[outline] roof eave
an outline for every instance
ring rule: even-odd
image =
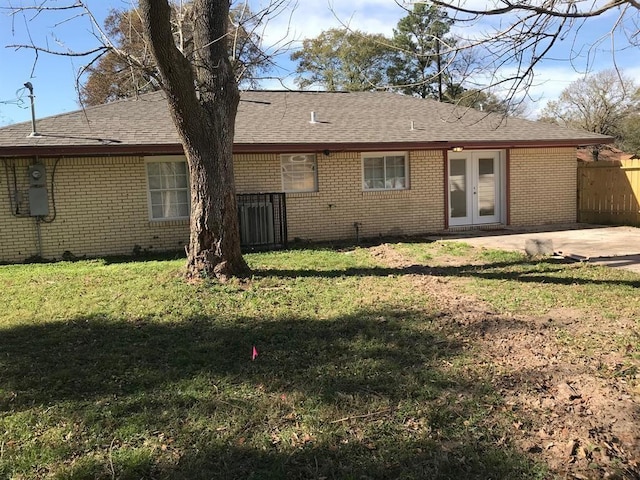
[[[323,151],[388,151],[411,150],[432,150],[451,149],[455,147],[461,147],[465,149],[490,149],[564,147],[574,147],[614,143],[612,138],[595,139],[591,138],[584,139],[540,140],[515,140],[493,141],[463,141],[459,142],[449,141],[415,142],[333,143],[290,143],[268,144],[234,144],[234,153],[277,153],[281,152],[292,153],[297,153]]]
[[[29,157],[33,156],[60,157],[70,156],[77,157],[87,156],[85,157],[112,155],[162,155],[183,154],[183,148],[181,144],[161,144],[131,145],[107,144],[109,145],[64,145],[56,146],[46,145],[28,146],[0,147],[0,157]]]
[[[599,139],[590,138],[566,139],[527,140],[463,141],[458,142],[450,141],[408,142],[361,142],[339,143],[332,142],[314,143],[240,143],[234,144],[233,153],[295,153],[325,151],[364,151],[437,150],[459,147],[466,149],[490,149],[561,147],[574,147],[614,143],[611,137]],[[181,144],[152,144],[118,145],[111,144],[107,145],[86,145],[64,146],[39,145],[6,147],[0,147],[0,157],[22,157],[41,156],[54,157],[75,156],[134,155],[170,155],[183,154],[183,148]]]

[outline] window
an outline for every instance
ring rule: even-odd
[[[374,154],[363,156],[363,190],[399,190],[408,188],[408,182],[406,153],[394,153],[392,154]]]
[[[187,167],[185,160],[154,159],[146,163],[148,183],[148,194],[150,209],[150,216],[152,220],[178,219],[189,217],[189,191]]]
[[[317,191],[317,165],[315,155],[311,154],[302,154],[298,155],[281,155],[281,162],[282,186],[284,192],[313,192]]]

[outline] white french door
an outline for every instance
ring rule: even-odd
[[[503,210],[502,171],[502,156],[500,151],[471,151],[455,152],[451,151],[448,156],[449,160],[449,225],[477,225],[493,223],[500,223]]]

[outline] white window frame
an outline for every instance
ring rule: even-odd
[[[318,163],[316,154],[312,153],[301,153],[299,154],[281,154],[280,159],[280,167],[282,191],[286,193],[301,193],[318,192]],[[313,172],[312,170],[313,178],[313,185],[312,189],[304,188],[287,188],[285,184],[285,161],[291,162],[294,157],[305,157],[312,160]]]
[[[410,187],[409,162],[409,156],[407,152],[368,152],[362,154],[361,158],[362,184],[362,191],[399,191],[408,190]],[[396,187],[370,188],[366,186],[365,171],[365,160],[371,158],[383,158],[384,164],[384,182],[386,186],[387,176],[386,172],[387,164],[387,157],[398,157],[403,155],[404,159],[404,163],[405,183],[404,187]]]
[[[189,213],[185,216],[161,217],[154,217],[153,212],[152,197],[151,199],[152,190],[149,181],[149,165],[155,163],[185,163],[187,184],[186,188],[164,189],[154,189],[154,191],[165,191],[169,190],[180,191],[186,191],[187,201],[187,211],[190,212],[190,192],[189,171],[185,156],[181,155],[174,156],[155,156],[145,157],[145,173],[147,197],[148,209],[148,216],[150,221],[156,222],[182,220],[189,220]]]

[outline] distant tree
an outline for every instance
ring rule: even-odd
[[[638,28],[640,21],[640,2],[636,0],[586,1],[580,0],[495,0],[484,2],[453,0],[415,0],[415,3],[444,9],[457,26],[476,27],[467,29],[471,33],[454,48],[455,52],[474,50],[491,66],[486,87],[500,88],[508,101],[517,103],[526,96],[536,77],[536,67],[546,58],[553,56],[557,59],[563,58],[574,66],[582,59],[586,59],[584,69],[589,69],[595,53],[609,41],[618,45],[622,38],[633,47],[640,47]],[[607,31],[604,35],[593,35],[591,44],[576,40],[577,33],[586,31],[597,22],[598,31]],[[561,54],[553,49],[561,42],[566,46]],[[617,55],[615,49],[611,56]]]
[[[570,84],[561,94],[558,100],[549,102],[541,113],[541,120],[559,124],[572,128],[584,129],[591,132],[614,136],[620,142],[623,137],[623,124],[632,115],[640,111],[640,94],[637,85],[630,78],[620,74],[614,70],[605,70],[580,79]]]
[[[638,155],[640,154],[640,113],[635,113],[626,118],[622,123],[620,129],[621,135],[618,144],[619,148],[626,152],[632,153]]]
[[[506,116],[523,116],[526,112],[526,106],[522,103],[513,105],[505,99],[485,90],[475,89],[464,89],[460,87],[456,90],[454,90],[455,96],[449,97],[450,88],[446,89],[444,101],[455,104],[460,106],[467,107],[489,113],[497,113]]]
[[[159,90],[161,86],[157,80],[158,75],[157,66],[146,41],[143,36],[143,28],[141,18],[137,10],[118,11],[112,10],[104,22],[105,31],[119,50],[126,52],[136,58],[138,65],[132,65],[129,60],[113,50],[108,50],[100,57],[86,68],[87,79],[80,89],[80,102],[85,105],[96,105],[134,96],[138,94]]]
[[[112,10],[104,23],[104,30],[118,50],[109,49],[85,69],[86,81],[80,86],[80,102],[85,105],[96,105],[161,89],[160,85],[156,79],[160,73],[144,35],[140,13],[137,8],[122,11]],[[228,40],[230,55],[230,60],[237,80],[240,86],[256,86],[258,76],[267,72],[270,67],[270,60],[259,47],[260,39],[255,30],[259,19],[246,6],[240,5],[230,9]],[[177,3],[170,2],[171,12],[171,27],[175,43],[179,50],[192,61],[194,57],[193,46],[193,1]],[[135,65],[121,54],[124,53],[136,59]]]
[[[458,40],[449,33],[453,23],[444,10],[436,6],[417,3],[397,24],[392,41],[394,49],[388,75],[391,89],[398,90],[405,94],[428,98],[489,112],[511,115],[521,114],[525,107],[513,108],[509,103],[483,88],[477,88],[473,80],[474,75],[486,69],[471,51],[458,49]]]
[[[424,98],[435,98],[441,101],[445,101],[445,90],[446,84],[452,82],[447,77],[448,64],[453,60],[452,50],[456,42],[454,38],[448,35],[452,22],[444,10],[432,5],[420,4],[415,4],[413,10],[400,20],[395,28],[392,42],[395,49],[392,62],[388,72],[390,85],[406,94],[418,96]]]
[[[358,31],[351,31],[343,29],[330,29],[311,39],[305,39],[301,49],[291,54],[291,59],[298,62],[296,83],[303,89],[316,84],[329,91],[362,91],[373,90],[387,84],[386,72],[390,59],[391,48],[389,40],[382,34],[370,34]]]

